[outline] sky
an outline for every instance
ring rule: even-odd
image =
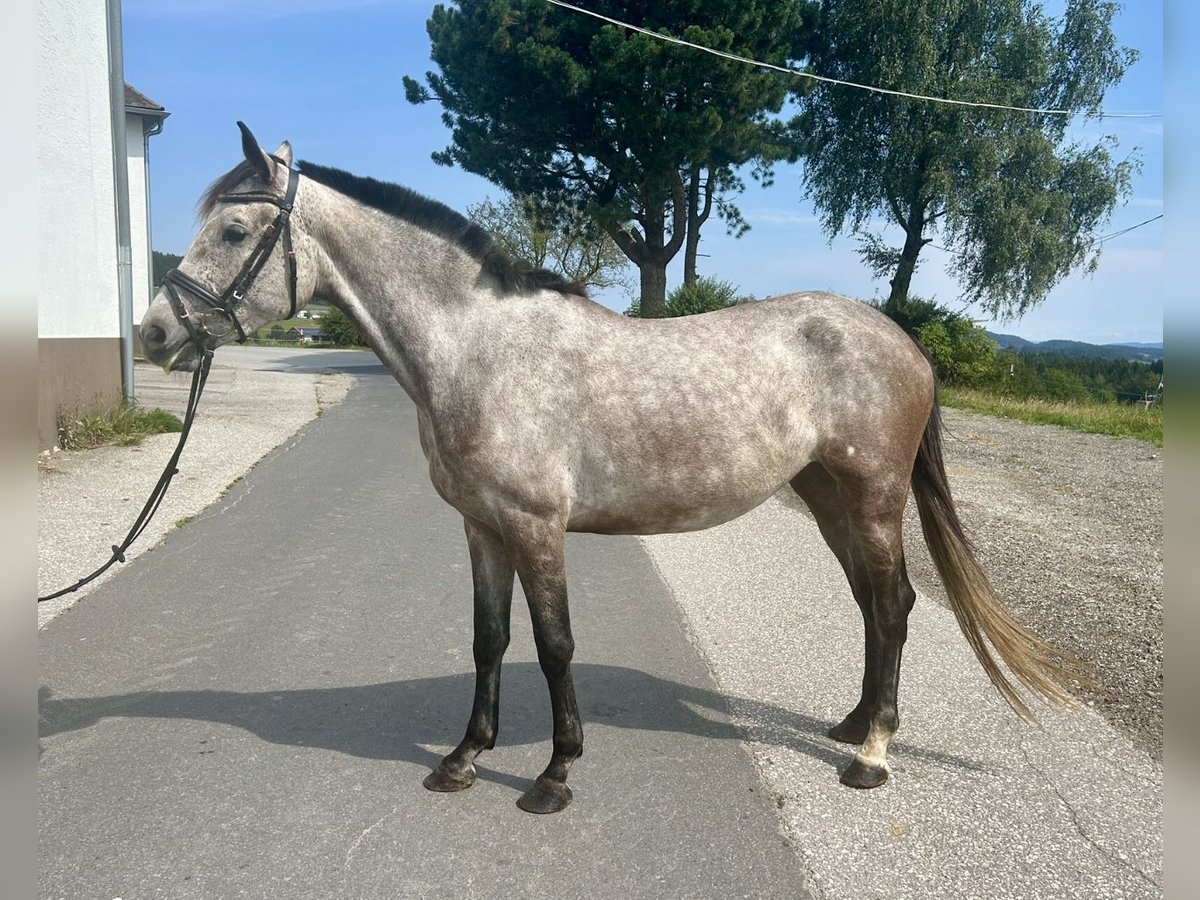
[[[151,210],[154,250],[183,253],[196,231],[195,203],[207,185],[241,158],[236,120],[244,120],[266,149],[290,140],[297,157],[407,186],[464,212],[469,204],[503,195],[498,187],[471,173],[434,164],[429,155],[448,146],[450,136],[435,102],[413,107],[404,98],[402,76],[423,77],[433,66],[425,23],[434,4],[428,0],[297,0],[276,4],[243,0],[123,0],[125,80],[169,111],[163,132],[150,140]],[[737,202],[752,229],[741,239],[730,238],[714,216],[703,231],[699,272],[732,281],[743,293],[761,298],[797,290],[829,290],[868,300],[887,295],[886,280],[875,279],[858,258],[855,239],[845,236],[828,241],[802,191],[800,166],[779,166],[772,188],[750,185]],[[1073,274],[1058,285],[1038,308],[1016,321],[994,322],[975,307],[964,311],[987,328],[1036,340],[1064,338],[1100,343],[1161,341],[1163,336],[1164,219],[1104,242],[1099,268],[1091,275]],[[1128,202],[1116,209],[1102,236],[1129,227],[1163,213],[1163,119],[1159,118],[1077,122],[1071,134],[1093,144],[1103,135],[1115,136],[1117,158],[1133,156],[1142,162]],[[1163,104],[1163,4],[1154,0],[1130,0],[1114,22],[1118,39],[1141,55],[1102,104],[1110,112],[1161,112]],[[959,285],[943,270],[947,255],[930,245],[924,252],[910,292],[962,310]],[[617,290],[593,294],[603,304],[624,311],[631,298]],[[682,252],[668,269],[669,289],[682,281]]]

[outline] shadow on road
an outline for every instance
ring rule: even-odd
[[[275,360],[271,365],[278,371],[315,372],[337,374],[347,374],[359,376],[380,375],[391,377],[389,370],[381,363],[373,352],[358,350],[324,351],[319,354],[309,351]]]
[[[274,371],[291,371],[326,374],[347,374],[357,376],[386,376],[391,377],[391,373],[383,364],[376,362],[368,364],[342,364],[336,363],[316,364],[311,360],[281,360],[274,366]],[[372,361],[376,358],[371,356]]]
[[[327,749],[365,758],[397,760],[433,767],[441,756],[423,747],[456,744],[469,712],[475,676],[464,674],[344,687],[252,692],[205,690],[149,691],[109,696],[57,699],[45,685],[39,691],[39,738],[90,727],[107,718],[190,719],[240,727],[271,743]],[[849,760],[852,749],[834,744],[824,733],[831,723],[771,704],[735,697],[732,704],[750,732],[728,721],[730,701],[719,693],[659,678],[631,668],[578,663],[573,668],[583,721],[621,728],[687,734],[714,739],[763,741],[798,751],[840,770]],[[504,666],[499,745],[524,745],[548,739],[550,734],[549,705],[542,673],[535,662],[517,662]],[[953,754],[919,748],[898,741],[892,746],[898,757],[919,758],[952,768],[986,772],[988,767]],[[528,781],[481,768],[478,776],[523,790]]]

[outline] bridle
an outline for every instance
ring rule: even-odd
[[[289,222],[298,186],[299,171],[288,167],[289,179],[284,198],[265,192],[224,193],[216,198],[217,202],[240,203],[267,202],[278,207],[279,212],[229,286],[220,295],[177,268],[170,269],[164,276],[163,285],[173,313],[187,332],[190,340],[202,354],[211,349],[206,339],[223,337],[228,331],[216,334],[210,330],[205,321],[206,313],[190,315],[177,289],[181,289],[201,301],[228,321],[236,331],[238,344],[244,342],[247,336],[236,312],[250,287],[263,268],[281,237],[285,254],[290,302],[289,319],[294,317],[297,309],[297,270]]]

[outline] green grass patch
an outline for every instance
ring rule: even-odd
[[[1162,406],[1148,409],[1139,404],[1055,402],[1033,399],[1013,399],[979,391],[954,388],[942,386],[939,397],[944,405],[1037,424],[1054,424],[1077,431],[1144,440],[1163,447],[1163,426],[1164,414]]]
[[[164,433],[179,433],[182,429],[182,422],[177,416],[160,409],[143,409],[134,404],[121,406],[111,411],[80,417],[60,416],[58,426],[59,446],[65,450],[85,450],[109,444],[125,446],[140,444],[148,435]]]

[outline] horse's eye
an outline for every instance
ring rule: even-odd
[[[236,244],[241,242],[246,236],[247,232],[239,226],[228,226],[223,233],[223,240],[229,243]]]

